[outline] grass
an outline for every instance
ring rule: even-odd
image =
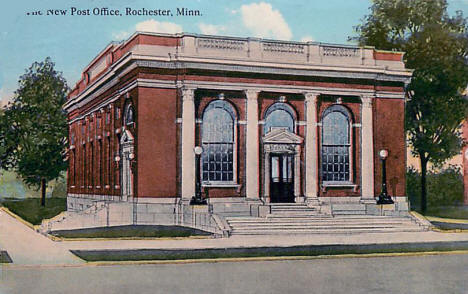
[[[3,263],[12,263],[12,261],[8,253],[6,252],[8,251],[0,251],[0,264]]]
[[[45,207],[40,206],[40,198],[36,198],[16,199],[7,198],[0,201],[1,206],[2,205],[28,222],[34,225],[39,225],[43,221],[41,220],[51,218],[66,210],[66,198],[47,198]]]
[[[429,207],[427,212],[426,215],[431,216],[444,218],[461,219],[468,219],[468,206],[445,206],[443,207]]]
[[[409,243],[371,244],[331,245],[310,245],[287,247],[253,247],[231,248],[195,249],[140,249],[118,250],[71,250],[72,253],[87,261],[132,261],[155,260],[174,260],[228,258],[262,257],[297,256],[341,255],[346,254],[396,253],[407,252],[453,251],[468,249],[468,241],[457,241],[455,242],[443,242]]]
[[[119,226],[107,227],[91,228],[71,230],[52,231],[51,234],[58,237],[71,238],[152,238],[175,237],[204,236],[210,236],[212,233],[186,227],[176,226],[152,225],[130,225],[126,226]]]

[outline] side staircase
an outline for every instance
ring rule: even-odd
[[[343,214],[333,216],[329,214],[323,214],[313,207],[309,207],[304,204],[292,204],[270,204],[270,213],[263,217],[226,217],[226,220],[231,229],[231,235],[261,235],[294,234],[344,234],[361,233],[384,232],[411,232],[428,230],[423,226],[410,217],[378,216],[359,214]]]

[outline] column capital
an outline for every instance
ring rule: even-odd
[[[261,91],[258,89],[245,89],[244,92],[246,96],[247,100],[251,100],[252,99],[256,100],[258,97],[258,93]]]
[[[182,100],[185,101],[193,101],[194,99],[194,93],[196,88],[194,87],[190,87],[184,86],[180,88],[182,95]]]
[[[363,107],[366,108],[371,108],[374,100],[375,96],[371,95],[361,95],[361,99]]]
[[[308,102],[316,102],[318,98],[318,96],[321,94],[318,92],[303,92],[304,98],[305,96],[305,101]]]

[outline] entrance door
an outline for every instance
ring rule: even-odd
[[[293,173],[294,169],[293,164],[294,156],[291,154],[272,154],[270,157],[271,170],[270,175],[270,202],[275,203],[283,203],[294,202],[294,175]]]

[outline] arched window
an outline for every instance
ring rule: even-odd
[[[133,105],[129,105],[126,110],[124,121],[125,125],[131,125],[133,124],[135,120],[134,119],[134,110],[132,106]]]
[[[215,100],[206,107],[203,114],[202,127],[202,145],[203,149],[202,160],[202,182],[235,182],[234,165],[235,139],[235,127],[236,115],[234,109],[228,102],[221,100]]]
[[[325,110],[322,119],[322,146],[321,150],[322,156],[322,180],[325,182],[349,182],[351,177],[350,167],[351,165],[350,159],[351,147],[350,129],[351,119],[350,115],[346,108],[340,105],[334,105]]]
[[[276,103],[269,107],[265,114],[265,118],[264,131],[265,134],[275,129],[280,129],[278,128],[286,129],[294,134],[294,112],[291,107],[284,103]]]

